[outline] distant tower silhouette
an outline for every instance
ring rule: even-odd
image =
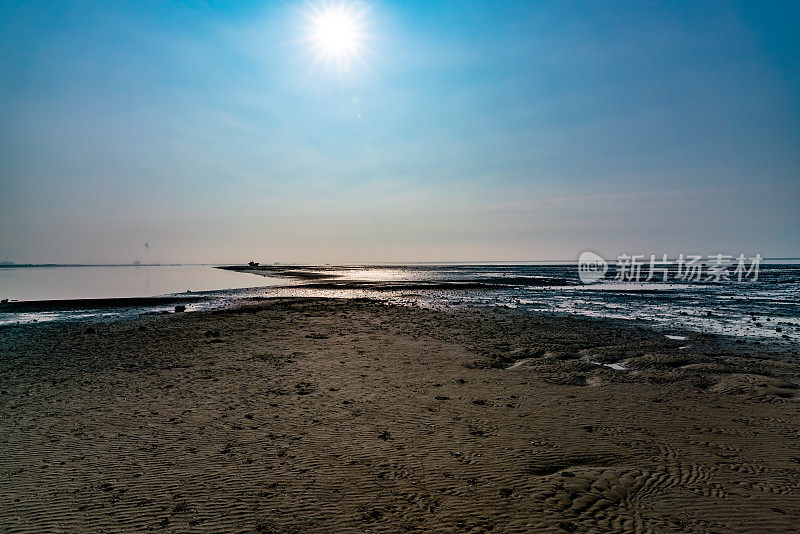
[[[144,245],[147,251],[147,264],[150,264],[149,253],[149,246],[150,248],[149,242],[145,242]]]

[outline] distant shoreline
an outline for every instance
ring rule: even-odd
[[[575,265],[579,262],[575,259],[568,260],[487,260],[453,261],[368,262],[336,263],[267,263],[254,267],[232,263],[133,263],[83,264],[73,263],[69,264],[51,263],[38,264],[32,263],[0,263],[0,269],[17,268],[63,268],[86,267],[158,267],[181,266],[210,266],[230,270],[241,271],[249,269],[254,270],[265,270],[269,268],[309,268],[332,267],[398,266],[415,266],[480,265],[488,266],[495,265],[513,266],[518,265]],[[796,262],[800,265],[800,257],[766,257],[761,260],[762,265],[772,262]],[[666,262],[675,262],[676,258],[668,258]]]
[[[132,308],[169,305],[181,303],[199,302],[207,299],[205,295],[191,294],[185,295],[140,297],[120,297],[73,299],[60,299],[17,301],[12,301],[0,303],[0,312],[10,313],[29,312],[41,312],[87,310],[94,310],[114,308]]]

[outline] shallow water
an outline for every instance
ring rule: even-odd
[[[580,283],[575,265],[485,265],[309,267],[307,271],[337,275],[336,281],[443,282],[478,282],[486,284],[486,289],[422,289],[418,287],[407,290],[373,291],[366,289],[313,289],[313,284],[305,288],[280,289],[283,294],[310,296],[371,297],[398,303],[433,308],[447,308],[463,306],[501,306],[525,311],[546,312],[637,321],[658,325],[677,341],[685,330],[767,339],[773,342],[796,344],[800,341],[800,265],[790,264],[763,265],[756,281],[712,283],[618,282],[610,279],[597,284],[587,285]]]
[[[284,282],[260,276],[220,270],[208,265],[160,265],[156,266],[95,266],[63,267],[0,267],[0,297],[18,301],[136,297],[145,297],[187,292],[194,292],[273,285]]]
[[[763,265],[758,281],[717,283],[619,283],[611,280],[591,285],[581,285],[575,265],[436,265],[379,266],[291,267],[290,270],[327,276],[322,280],[328,287],[314,287],[321,280],[276,278],[277,273],[266,271],[271,277],[214,269],[210,266],[116,267],[68,268],[76,271],[31,272],[25,283],[17,287],[12,277],[0,278],[0,294],[17,292],[33,298],[87,298],[91,296],[147,296],[201,291],[205,300],[187,305],[187,311],[219,307],[246,297],[305,297],[371,298],[397,304],[439,309],[469,306],[500,306],[525,311],[558,313],[637,321],[662,328],[676,342],[688,331],[717,333],[759,339],[795,346],[800,342],[800,265]],[[91,317],[116,317],[146,312],[171,310],[172,306],[113,310],[0,314],[0,323],[42,321]],[[450,289],[440,283],[483,283],[481,288]],[[379,289],[380,282],[393,283],[391,290]],[[436,288],[422,288],[421,283],[438,283]],[[331,288],[331,281],[342,286]]]
[[[215,303],[219,305],[230,300],[231,292],[255,290],[286,283],[286,280],[221,270],[209,265],[159,265],[155,266],[16,267],[0,267],[0,297],[12,301],[111,299],[131,297],[149,297],[169,295],[182,295],[200,293],[207,301],[186,303],[187,311],[203,310]],[[101,310],[91,308],[62,310],[56,307],[45,311],[0,312],[0,325],[19,324],[65,320],[100,319],[113,319],[145,313],[163,312],[175,309],[172,305],[161,304],[156,306],[106,307]]]

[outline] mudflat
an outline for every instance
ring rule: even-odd
[[[680,340],[632,323],[530,314],[489,308],[437,311],[355,300],[277,299],[243,303],[231,309],[102,323],[15,326],[0,329],[0,531],[116,531],[369,532],[430,531],[453,532],[599,532],[604,531],[791,532],[800,524],[800,371],[795,354],[772,354],[768,346],[694,333]]]

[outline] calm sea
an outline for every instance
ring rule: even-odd
[[[196,292],[262,286],[273,284],[271,279],[255,275],[249,275],[216,269],[208,265],[162,265],[156,266],[87,266],[65,267],[0,267],[0,297],[15,300],[92,299],[107,298],[157,296],[189,291]]]
[[[221,270],[208,266],[21,268],[0,268],[0,297],[22,300],[130,297],[198,293],[203,300],[187,304],[188,311],[223,306],[241,297],[301,296],[368,297],[398,304],[442,309],[466,306],[501,306],[525,311],[580,315],[637,321],[680,331],[689,330],[768,339],[773,342],[796,346],[800,341],[800,264],[762,265],[757,280],[742,282],[641,283],[619,282],[608,279],[598,284],[586,285],[580,283],[576,265],[538,265],[472,265],[326,266],[289,268],[310,275],[324,275],[322,279],[277,278],[277,273],[267,272],[270,276]],[[146,312],[171,310],[173,305],[163,304],[157,306],[104,310],[76,309],[0,313],[0,325],[45,321],[124,316]],[[471,288],[450,289],[446,283],[473,283]],[[386,283],[389,287],[378,288],[370,284]]]

